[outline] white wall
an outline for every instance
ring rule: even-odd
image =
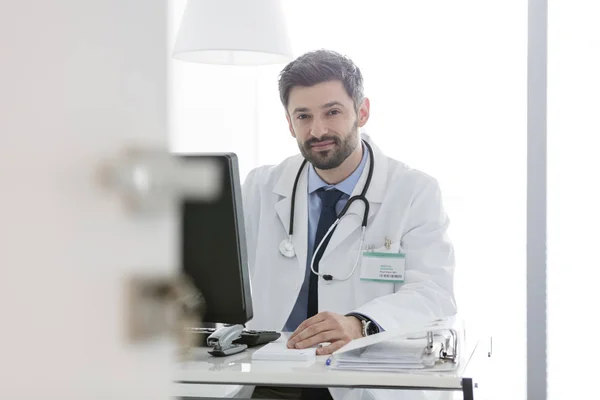
[[[597,376],[598,364],[593,342],[597,340],[600,270],[600,258],[598,251],[600,235],[600,122],[598,118],[600,107],[600,26],[600,3],[596,0],[549,1],[548,14],[548,241],[547,312],[548,400],[598,398]]]
[[[166,2],[159,0],[111,0],[97,1],[64,0],[60,1],[3,1],[0,13],[0,220],[0,398],[97,399],[167,398],[170,344],[149,344],[131,347],[124,342],[124,302],[123,279],[132,270],[165,271],[172,269],[174,260],[173,217],[168,215],[152,220],[138,220],[122,213],[115,200],[94,182],[94,173],[100,161],[132,142],[167,145],[166,60]]]

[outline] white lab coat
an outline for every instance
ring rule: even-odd
[[[352,278],[346,281],[319,281],[319,311],[328,311],[340,314],[355,312],[368,316],[386,330],[401,326],[404,322],[453,315],[456,311],[453,289],[454,257],[453,247],[446,233],[449,221],[443,208],[439,186],[433,178],[384,155],[364,133],[363,137],[372,145],[374,154],[374,171],[370,187],[366,195],[370,204],[365,246],[382,247],[387,236],[406,254],[405,284],[362,281],[360,263]],[[295,177],[303,159],[301,155],[296,155],[275,166],[259,167],[250,172],[243,186],[244,208],[254,315],[248,326],[253,329],[281,330],[290,315],[303,282],[307,265],[307,239],[308,219],[306,167],[300,178],[296,196],[293,242],[297,257],[285,258],[279,251],[279,244],[288,234],[292,189]],[[351,271],[357,254],[364,207],[361,202],[354,202],[336,229],[320,262],[320,272],[344,277]],[[400,397],[398,391],[330,389],[334,399],[437,398],[421,392],[403,392]],[[360,194],[364,185],[369,168],[368,163],[352,195]]]

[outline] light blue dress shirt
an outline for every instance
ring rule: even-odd
[[[309,164],[308,171],[308,183],[307,187],[308,193],[308,236],[307,247],[308,255],[304,281],[293,309],[283,329],[286,332],[293,332],[305,320],[307,316],[309,285],[311,271],[310,266],[315,245],[314,241],[322,206],[321,201],[316,191],[324,186],[326,191],[334,188],[344,193],[336,206],[336,212],[339,214],[349,199],[353,191],[361,176],[369,157],[369,153],[363,144],[363,156],[360,164],[350,176],[343,181],[335,185],[330,185],[321,179],[311,164]]]

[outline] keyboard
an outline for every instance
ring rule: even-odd
[[[275,331],[268,331],[248,330],[244,329],[242,332],[241,337],[233,342],[235,344],[244,344],[250,347],[262,345],[273,341],[279,338],[281,334]],[[195,344],[200,347],[207,347],[206,340],[215,330],[214,328],[189,328],[194,332],[198,334],[198,339]]]
[[[257,346],[268,343],[274,341],[282,335],[280,333],[273,331],[263,331],[247,330],[243,330],[241,337],[233,342],[235,344],[245,344],[249,347]]]

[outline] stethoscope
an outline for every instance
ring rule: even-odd
[[[366,196],[372,178],[374,167],[374,157],[372,147],[365,141],[363,141],[369,153],[369,169],[366,181],[362,191],[359,195],[351,197],[338,215],[336,220],[327,231],[315,250],[314,250],[310,265],[311,272],[328,281],[334,280],[343,281],[348,280],[354,273],[360,259],[361,250],[364,244],[368,216],[370,204]],[[352,271],[345,278],[336,278],[328,274],[322,274],[314,270],[314,264],[316,256],[323,244],[332,233],[345,215],[350,206],[355,201],[362,201],[365,205],[361,227],[361,233],[359,249]],[[298,171],[293,185],[288,238],[284,239],[280,244],[279,249],[282,255],[288,258],[292,258],[296,255],[293,243],[292,244],[296,191],[299,179],[308,160],[304,159]]]

